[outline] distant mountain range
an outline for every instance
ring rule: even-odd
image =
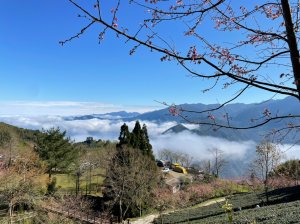
[[[121,119],[127,119],[134,118],[140,115],[142,115],[141,114],[137,112],[132,112],[120,111],[118,112],[114,112],[102,114],[97,114],[78,116],[69,116],[64,118],[64,119],[69,121],[76,120],[81,120],[98,119],[114,120]]]
[[[66,117],[65,120],[77,120],[100,119],[119,119],[125,121],[123,122],[137,120],[157,122],[158,123],[173,121],[177,122],[179,124],[165,131],[164,134],[171,132],[178,133],[184,131],[190,131],[199,135],[219,137],[234,141],[245,140],[253,140],[259,142],[264,135],[270,132],[274,129],[286,126],[290,121],[284,120],[279,120],[272,122],[270,122],[263,126],[258,128],[245,130],[226,129],[222,128],[218,129],[214,127],[202,125],[195,129],[189,130],[181,124],[187,123],[179,116],[173,116],[169,113],[168,108],[163,109],[141,114],[133,112],[129,113],[124,111],[104,114],[98,114],[70,117]],[[188,117],[190,121],[201,122],[212,122],[209,118],[209,114],[214,116],[217,123],[223,124],[227,124],[227,119],[225,119],[224,115],[228,114],[230,125],[238,127],[245,127],[254,125],[265,120],[263,116],[266,109],[271,113],[270,116],[276,116],[294,114],[300,114],[300,104],[298,100],[293,97],[289,97],[279,100],[270,100],[259,103],[247,104],[239,103],[229,104],[216,111],[204,113],[189,113],[185,112],[181,115]],[[176,106],[179,108],[183,108],[190,111],[201,111],[208,110],[219,107],[219,104],[210,104],[208,105],[199,103],[197,104],[184,104]],[[295,136],[287,136],[284,142],[295,142]]]
[[[226,169],[228,172],[223,175],[229,177],[234,177],[243,175],[247,169],[249,163],[255,154],[255,147],[256,143],[260,142],[265,135],[275,129],[286,127],[291,121],[286,120],[276,120],[258,128],[245,130],[240,130],[221,128],[217,128],[213,126],[199,125],[188,125],[183,119],[178,116],[172,116],[169,111],[169,108],[159,110],[145,113],[129,112],[123,111],[101,114],[94,114],[79,116],[74,116],[62,117],[67,121],[74,121],[78,120],[87,121],[92,119],[105,120],[111,120],[110,124],[119,123],[119,121],[126,122],[131,122],[137,120],[144,122],[149,121],[158,124],[163,124],[159,127],[164,127],[164,122],[174,122],[174,126],[166,130],[162,131],[161,135],[166,135],[158,141],[174,138],[174,142],[179,135],[172,134],[182,134],[181,137],[189,136],[184,134],[189,133],[193,134],[193,138],[199,136],[209,136],[226,139],[230,141],[240,143],[241,145],[248,144],[244,142],[250,140],[254,141],[253,148],[246,151],[244,156],[239,159],[234,157],[225,158],[229,161]],[[288,114],[296,115],[300,114],[300,104],[297,99],[290,97],[280,100],[271,100],[254,104],[243,104],[241,103],[229,104],[216,111],[203,113],[183,113],[182,116],[187,116],[190,120],[204,122],[213,122],[208,116],[213,115],[217,123],[226,124],[226,119],[224,119],[224,114],[228,114],[230,118],[230,125],[234,126],[243,127],[253,125],[257,122],[264,121],[264,112],[266,109],[271,113],[270,116],[290,115]],[[200,111],[212,109],[221,106],[218,104],[211,104],[207,105],[199,103],[200,104],[186,104],[178,105],[178,108],[183,108],[190,111]],[[33,139],[32,131],[28,131],[21,129],[23,131],[16,131],[11,129],[15,136],[23,136],[24,139]],[[297,132],[287,135],[283,143],[297,143],[300,139]],[[70,135],[74,134],[84,122],[77,122],[81,124],[77,126],[73,126],[69,122],[65,122],[63,128],[70,129]],[[93,132],[97,135],[99,131],[97,129],[87,129],[87,131],[79,132],[79,135],[93,136]],[[190,142],[182,144],[183,149],[188,151]],[[295,125],[300,125],[297,121],[292,121]],[[199,143],[199,150],[201,150],[201,143]],[[167,127],[171,127],[168,123]],[[149,136],[152,137],[150,131]],[[23,127],[27,127],[25,124]],[[107,136],[110,136],[110,132]],[[5,124],[3,124],[7,128]]]

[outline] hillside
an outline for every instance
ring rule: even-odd
[[[0,123],[0,154],[4,155],[4,156],[11,152],[12,153],[17,152],[21,150],[24,150],[29,149],[33,147],[33,143],[38,132],[39,131],[35,131],[27,129],[20,128],[1,122]]]
[[[189,129],[182,124],[176,124],[178,125],[174,126],[173,127],[168,129],[161,134],[178,133],[185,131],[190,131]]]

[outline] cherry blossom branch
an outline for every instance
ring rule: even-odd
[[[237,26],[246,30],[255,34],[268,36],[272,36],[282,40],[286,42],[288,42],[288,40],[284,37],[276,33],[268,32],[266,32],[252,28],[246,26],[238,22],[234,19],[231,18],[225,14],[220,10],[219,11],[218,7],[215,7],[216,10],[225,18],[229,21],[230,21]]]
[[[241,90],[240,90],[238,94],[229,100],[219,105],[219,106],[212,109],[209,109],[201,111],[197,111],[182,109],[180,110],[183,112],[195,113],[200,114],[210,112],[212,112],[220,109],[231,102],[235,100],[244,93],[245,90],[249,88],[250,85],[248,85],[245,87]]]
[[[202,14],[211,10],[215,7],[216,7],[224,2],[226,0],[218,0],[215,4],[211,4],[211,6],[210,7],[199,10],[193,10],[185,12],[181,12],[169,11],[158,10],[152,7],[147,6],[138,2],[134,0],[130,1],[135,3],[135,4],[152,11],[161,14],[168,15],[180,15],[185,16],[195,14]],[[179,17],[177,18],[181,18],[183,17]]]
[[[141,40],[122,31],[112,24],[109,24],[103,20],[94,16],[86,10],[72,0],[68,0],[79,9],[86,14],[93,20],[93,25],[95,21],[101,24],[120,35],[121,35],[143,46],[145,46],[151,49],[165,54],[173,58],[177,59],[181,61],[202,61],[219,72],[219,76],[221,75],[225,75],[237,81],[254,86],[255,87],[266,90],[267,91],[293,96],[298,98],[298,94],[293,93],[298,91],[289,87],[277,85],[265,82],[258,81],[253,77],[247,78],[238,76],[220,69],[218,65],[216,65],[202,56],[197,55],[190,57],[184,57],[154,45],[153,42],[151,45]],[[71,40],[67,40],[62,42],[64,43]],[[72,39],[74,38],[69,38]]]
[[[89,23],[89,24],[82,29],[81,30],[80,32],[73,36],[63,41],[60,41],[59,44],[63,45],[67,42],[69,42],[76,38],[78,38],[85,33],[85,31],[93,25],[96,21],[94,19],[93,21]]]
[[[101,16],[101,9],[100,0],[97,0],[97,2],[95,6],[96,7],[98,11],[98,15],[99,19],[103,18]]]
[[[285,115],[274,117],[267,118],[266,120],[260,123],[253,125],[246,126],[242,127],[238,126],[231,126],[219,124],[214,121],[213,123],[207,122],[201,122],[193,121],[184,116],[180,114],[178,114],[178,116],[188,123],[202,125],[208,125],[220,128],[231,129],[241,130],[252,129],[262,126],[273,121],[285,119],[292,118],[300,118],[300,115]],[[209,119],[215,120],[214,116],[213,118],[211,118]]]

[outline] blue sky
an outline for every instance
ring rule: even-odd
[[[77,18],[78,11],[66,0],[0,0],[0,120],[21,127],[34,129],[49,128],[55,126],[59,126],[68,132],[72,139],[83,140],[88,136],[105,139],[116,139],[123,121],[114,122],[109,120],[67,121],[56,115],[67,115],[101,113],[121,110],[143,112],[163,107],[154,100],[176,104],[185,103],[220,103],[229,99],[238,90],[234,88],[230,91],[217,88],[204,94],[202,90],[210,86],[212,82],[206,82],[201,79],[192,77],[174,62],[160,62],[161,54],[151,52],[147,49],[140,48],[133,57],[128,55],[133,44],[118,39],[111,33],[106,36],[104,41],[99,46],[98,41],[99,28],[94,27],[83,36],[63,46],[59,46],[59,41],[76,34],[86,23]],[[205,146],[206,142],[233,152],[245,152],[253,143],[244,143],[238,144],[222,140],[218,141],[214,139],[201,140],[198,136],[163,136],[159,134],[176,124],[171,122],[160,124],[148,122],[147,124],[154,149],[179,147],[184,150],[195,150],[202,156],[208,153],[199,150],[198,145]],[[178,27],[174,23],[167,26],[161,26],[159,31],[165,31],[163,37],[182,48],[194,44],[187,40],[182,39],[183,33],[176,35]],[[138,26],[139,17],[143,15],[143,10],[139,13],[125,6],[120,13],[119,21],[129,24],[131,31]],[[262,91],[250,90],[235,102],[247,103],[259,102],[273,96]],[[210,40],[229,41],[222,36],[216,35],[211,28],[205,27],[201,32],[209,34]],[[108,5],[104,11],[106,17],[111,16],[110,9],[114,6]],[[87,0],[78,0],[82,2],[95,2]],[[133,128],[134,121],[128,125]],[[107,3],[113,0],[103,0]],[[237,37],[233,35],[231,39]]]
[[[178,104],[183,103],[216,103],[228,99],[236,90],[224,91],[216,89],[203,95],[201,91],[209,85],[202,80],[191,76],[174,62],[160,62],[161,54],[153,53],[146,49],[139,49],[133,57],[128,55],[133,44],[124,44],[124,40],[118,40],[114,34],[108,34],[100,45],[97,38],[99,31],[97,27],[92,28],[83,36],[62,47],[57,42],[73,35],[79,31],[85,23],[77,18],[78,10],[65,0],[30,0],[24,1],[11,0],[0,2],[0,19],[1,23],[0,40],[0,103],[1,107],[0,114],[36,113],[47,113],[47,107],[57,109],[57,101],[61,102],[59,110],[50,112],[64,114],[64,109],[68,110],[66,114],[75,113],[97,113],[124,109],[130,111],[146,111],[162,107],[155,100]],[[135,19],[132,15],[141,16],[125,6],[119,17],[135,28]],[[253,95],[242,97],[239,102],[258,102],[269,96],[263,92],[256,91]],[[70,102],[77,102],[79,106],[84,105],[85,110],[78,110],[76,106],[70,107]],[[167,38],[170,38],[176,30],[176,26],[169,28]],[[98,107],[90,107],[86,105],[101,105]],[[43,111],[38,104],[44,104]],[[173,37],[175,41],[182,37]],[[106,16],[110,16],[109,9]],[[65,102],[65,107],[61,105]]]

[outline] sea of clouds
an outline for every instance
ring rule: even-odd
[[[191,154],[193,158],[198,160],[209,159],[213,156],[209,153],[209,149],[217,148],[222,150],[228,158],[241,160],[248,159],[249,151],[254,152],[255,150],[256,143],[252,141],[241,141],[243,142],[230,141],[225,139],[207,136],[200,136],[187,131],[179,133],[174,133],[162,134],[163,132],[177,124],[176,122],[166,122],[160,123],[148,121],[140,121],[142,124],[145,123],[147,127],[153,149],[155,153],[163,149],[170,149]],[[73,141],[84,141],[89,135],[96,139],[111,140],[117,141],[120,131],[120,126],[125,123],[120,119],[101,119],[79,120],[65,120],[64,117],[51,115],[47,116],[25,116],[21,115],[17,116],[5,116],[0,116],[0,121],[19,127],[37,130],[48,129],[52,127],[59,127],[63,130],[67,130],[67,134]],[[296,158],[300,157],[300,145],[281,145],[279,146],[285,153],[285,159]],[[134,127],[135,121],[127,122],[126,123],[131,131]],[[197,128],[197,125],[185,124],[187,128],[192,129]]]

